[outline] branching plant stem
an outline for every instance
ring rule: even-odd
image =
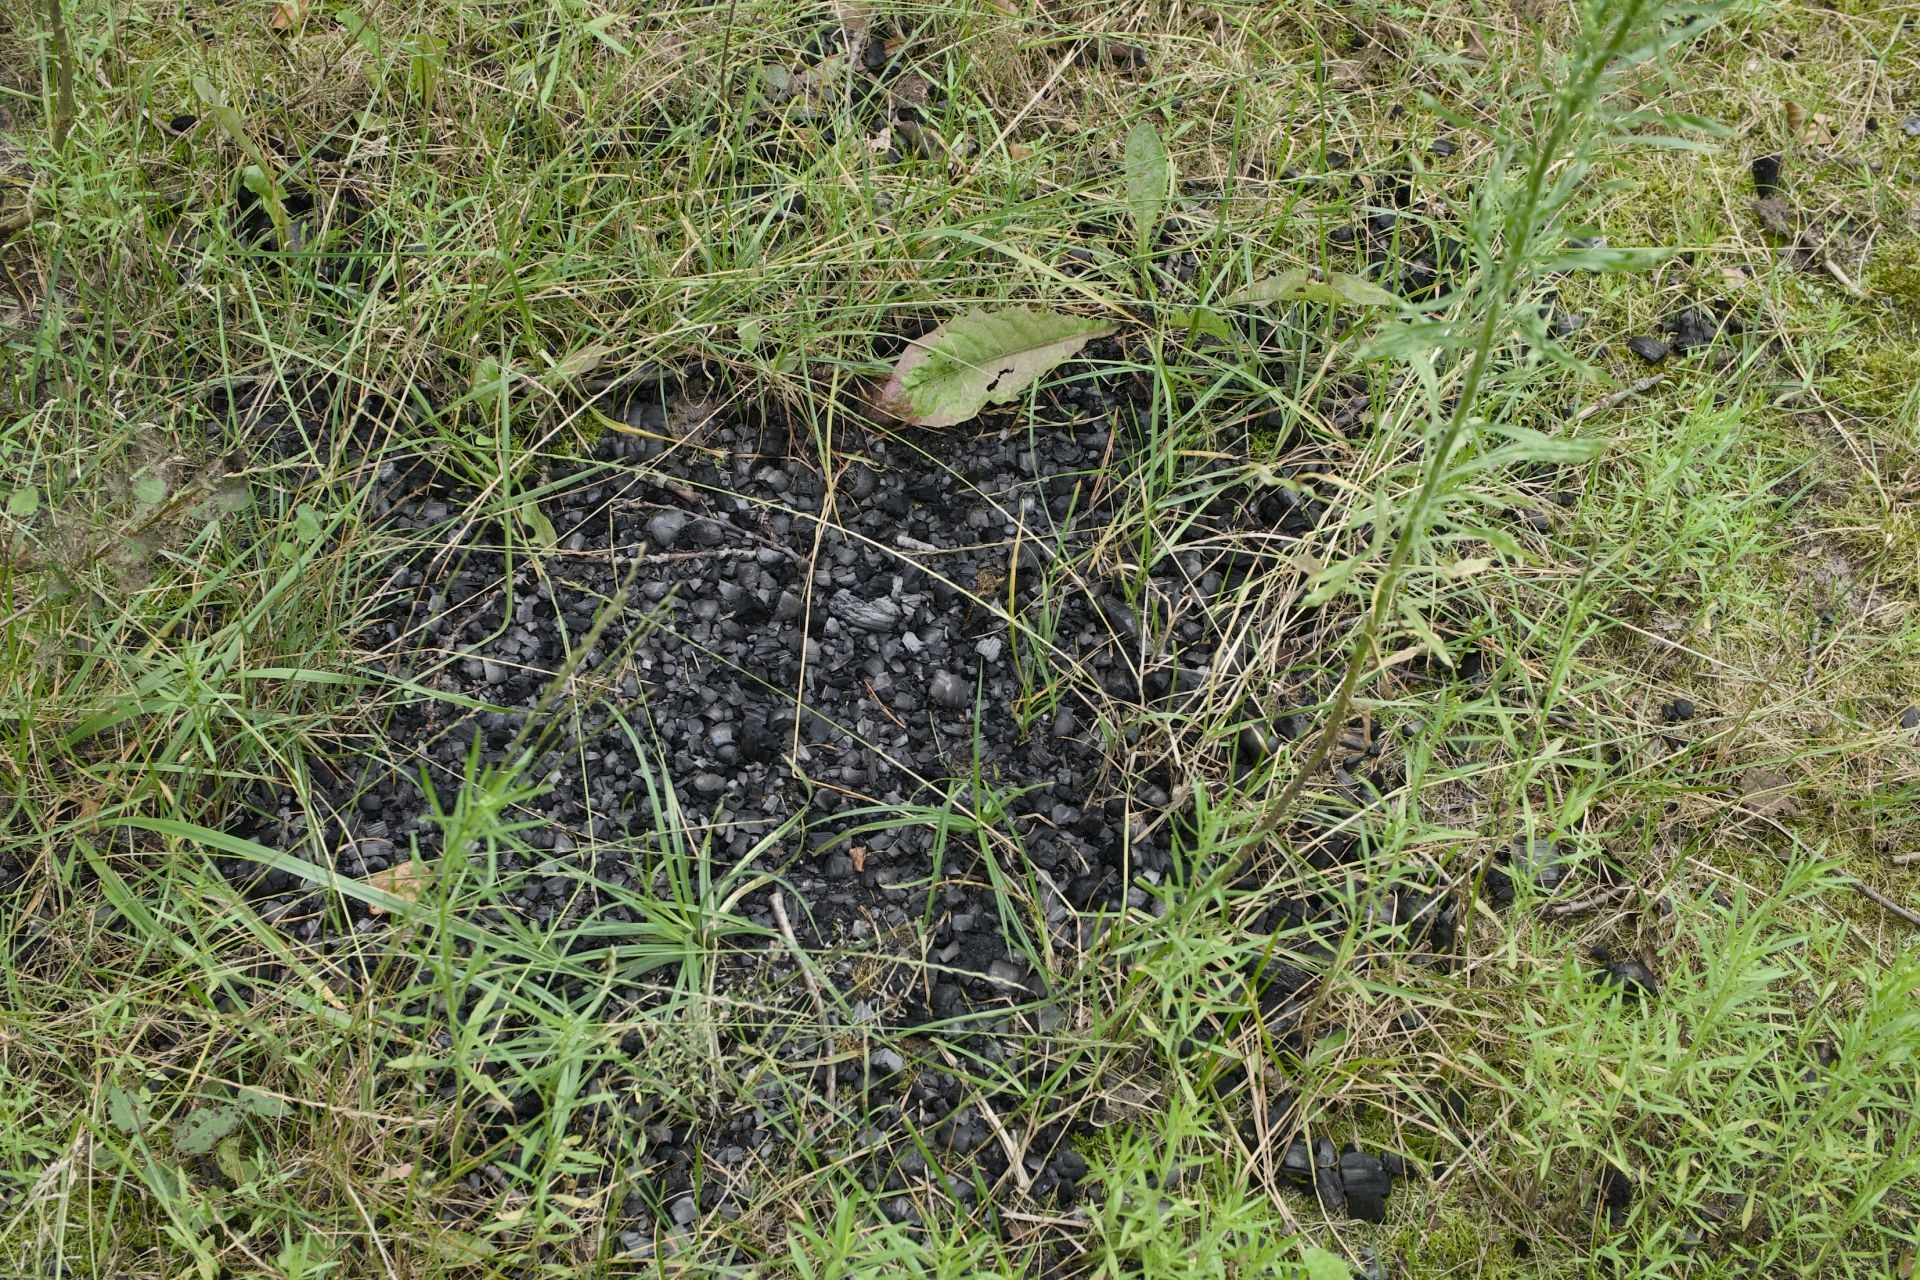
[[[1555,176],[1567,164],[1583,166],[1593,137],[1578,134],[1599,103],[1605,77],[1640,28],[1651,0],[1629,0],[1608,15],[1609,29],[1558,93],[1553,125],[1532,154],[1521,195],[1504,220],[1504,244],[1481,291],[1483,310],[1468,347],[1465,369],[1451,412],[1424,456],[1421,477],[1350,647],[1340,682],[1310,751],[1276,798],[1254,824],[1249,834],[1256,838],[1273,832],[1284,822],[1330,756],[1360,684],[1375,664],[1378,638],[1397,605],[1399,592],[1414,556],[1431,528],[1440,495],[1450,478],[1449,463],[1470,428],[1493,356],[1513,307],[1513,296],[1542,224],[1553,211]]]

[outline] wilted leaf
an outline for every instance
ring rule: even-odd
[[[1111,322],[1014,306],[997,311],[972,310],[912,344],[875,400],[878,408],[898,419],[924,426],[950,426],[972,419],[987,403],[1006,404],[1041,376],[1078,352],[1090,340],[1113,332]]]
[[[368,886],[409,902],[417,901],[432,880],[431,872],[425,865],[410,859],[378,872],[369,874],[364,880]],[[381,915],[386,913],[385,905],[369,902],[367,908],[370,914]]]
[[[381,1181],[401,1181],[411,1177],[415,1170],[415,1165],[411,1161],[388,1166],[381,1171],[376,1180]]]
[[[599,369],[612,352],[611,346],[604,344],[592,344],[572,352],[554,363],[542,380],[548,387],[559,387],[564,386]]]
[[[244,1114],[236,1107],[225,1103],[200,1107],[192,1111],[177,1133],[174,1145],[181,1154],[202,1155],[210,1153],[220,1141],[241,1124]]]
[[[856,873],[864,873],[867,852],[866,847],[852,844],[849,848],[849,857]]]
[[[1317,280],[1306,270],[1293,270],[1255,281],[1223,298],[1222,305],[1233,306],[1255,305],[1286,301],[1314,301],[1365,306],[1397,306],[1400,300],[1389,291],[1363,278],[1346,273],[1329,273],[1324,280]]]
[[[310,8],[310,0],[277,0],[270,25],[274,31],[287,31],[304,25]]]
[[[251,505],[251,490],[247,480],[231,477],[219,483],[210,496],[207,504],[213,514],[227,515],[236,514],[245,510]]]
[[[1150,121],[1142,120],[1130,131],[1126,143],[1124,157],[1128,204],[1133,216],[1137,240],[1144,246],[1158,230],[1161,214],[1170,195],[1173,175],[1171,163],[1162,138]]]

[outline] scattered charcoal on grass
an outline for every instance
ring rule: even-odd
[[[1047,562],[1012,556],[1049,546],[1065,575],[1101,536],[1130,453],[1112,434],[1129,420],[1111,387],[1087,378],[1057,391],[1058,416],[1012,438],[880,435],[842,442],[867,463],[843,470],[834,492],[781,422],[712,412],[690,440],[666,442],[667,396],[628,408],[633,433],[609,433],[593,462],[554,462],[541,478],[539,505],[562,549],[538,566],[506,548],[506,530],[465,519],[467,496],[450,486],[395,488],[385,517],[421,549],[397,563],[366,640],[398,675],[483,705],[403,699],[368,751],[312,763],[312,814],[285,788],[263,787],[237,828],[250,838],[361,878],[412,854],[431,867],[445,834],[434,814],[457,800],[470,764],[511,765],[520,750],[548,789],[519,803],[520,847],[499,851],[500,908],[537,927],[578,927],[583,946],[642,919],[637,903],[664,882],[663,824],[683,825],[716,866],[781,857],[802,947],[855,946],[885,963],[891,937],[916,965],[925,941],[935,972],[870,1010],[877,1043],[838,1079],[843,1104],[861,1109],[882,1147],[907,1131],[962,1163],[948,1170],[971,1197],[975,1171],[991,1186],[1007,1166],[984,1107],[1003,1104],[957,1083],[926,1090],[897,1030],[1013,1063],[982,1022],[1045,996],[1045,984],[1007,944],[992,876],[949,851],[937,876],[932,825],[872,829],[872,813],[973,803],[966,779],[993,777],[1024,833],[1023,854],[1047,880],[1047,921],[1072,946],[1077,913],[1148,903],[1144,887],[1169,869],[1171,775],[1119,781],[1071,684],[1059,709],[1024,730],[1008,712],[1021,694],[1017,638],[982,600],[1037,605]],[[1327,513],[1306,491],[1211,478],[1190,508],[1191,540],[1150,570],[1144,594],[1103,581],[1071,593],[1053,629],[1065,669],[1100,669],[1171,708],[1203,694],[1215,633],[1210,607],[1266,571],[1258,557],[1220,552],[1234,534],[1309,533]],[[794,1080],[741,1110],[670,1122],[595,1111],[594,1133],[623,1126],[648,1133],[648,1215],[674,1222],[718,1208],[741,1167],[768,1159],[827,1083],[818,1018],[776,1048]],[[1289,1051],[1305,1050],[1296,1023],[1333,951],[1315,932],[1338,931],[1332,900],[1305,902],[1286,921],[1285,953],[1245,977],[1249,999]],[[358,933],[388,925],[349,901],[337,913],[289,906],[308,886],[237,861],[226,868],[267,915],[316,942],[342,918]],[[1391,886],[1394,919],[1437,948],[1451,945],[1453,904],[1437,888]],[[1334,1211],[1373,1212],[1366,1186],[1351,1204],[1330,1142],[1304,1152],[1305,1182]],[[797,992],[797,970],[745,949],[721,962],[755,990]],[[1030,1183],[1063,1201],[1085,1174],[1084,1161],[1053,1137],[1033,1149],[1057,1151]],[[875,1167],[876,1182],[908,1203],[942,1175],[895,1153]],[[1304,716],[1283,712],[1234,744],[1267,753],[1312,731]],[[1302,819],[1325,866],[1363,857],[1366,833],[1330,832]],[[543,700],[563,670],[592,693],[549,715]],[[774,924],[764,891],[744,897],[739,909],[764,929]],[[1373,760],[1385,746],[1368,727],[1349,754]],[[646,1037],[623,1033],[625,1056],[644,1057]],[[847,980],[822,964],[823,986]]]
[[[1751,174],[1756,193],[1760,197],[1764,198],[1776,195],[1780,190],[1782,171],[1782,157],[1778,154],[1770,154],[1757,157],[1751,162]]]
[[[1635,996],[1649,997],[1658,995],[1659,983],[1651,968],[1641,959],[1630,957],[1616,959],[1608,948],[1596,947],[1590,952],[1592,959],[1602,967],[1594,974],[1595,980],[1617,987]]]
[[[1340,1156],[1339,1169],[1347,1210],[1355,1218],[1374,1223],[1384,1223],[1387,1199],[1391,1191],[1391,1178],[1381,1158],[1354,1148],[1350,1148]]]
[[[1346,1209],[1346,1195],[1342,1184],[1339,1159],[1332,1140],[1323,1136],[1315,1140],[1313,1152],[1313,1185],[1316,1197],[1324,1210],[1330,1217],[1339,1217]]]
[[[1542,891],[1550,893],[1558,889],[1567,876],[1568,869],[1558,842],[1550,839],[1516,838],[1510,848],[1509,863],[1516,873],[1524,875]]]
[[[1636,1192],[1634,1181],[1630,1174],[1609,1160],[1603,1162],[1597,1176],[1596,1187],[1599,1205],[1607,1214],[1610,1220],[1618,1222],[1630,1208]]]
[[[1663,331],[1667,336],[1672,350],[1683,353],[1710,346],[1725,332],[1736,332],[1739,326],[1733,322],[1723,322],[1701,307],[1688,305],[1671,316],[1663,323]]]
[[[1690,700],[1683,697],[1674,699],[1662,704],[1659,712],[1664,723],[1675,724],[1692,720],[1697,713],[1696,705]]]
[[[1666,359],[1670,352],[1669,344],[1654,336],[1643,335],[1630,338],[1626,344],[1629,350],[1642,361],[1650,365],[1657,365]]]

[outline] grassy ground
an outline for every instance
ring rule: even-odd
[[[68,4],[74,121],[55,145],[58,51],[39,8],[1,2],[0,273],[5,825],[0,830],[0,1268],[33,1276],[1014,1275],[1287,1275],[1310,1242],[1380,1275],[1909,1276],[1920,1231],[1920,955],[1914,926],[1855,887],[1920,910],[1920,738],[1901,714],[1920,699],[1920,149],[1916,6],[1842,1],[1643,15],[1672,48],[1611,78],[1541,174],[1595,166],[1528,245],[1502,221],[1558,107],[1538,89],[1625,7],[1213,3],[693,4]],[[546,999],[573,964],[564,936],[471,928],[492,888],[451,873],[390,934],[320,949],[260,921],[214,868],[211,843],[246,785],[367,744],[368,705],[396,695],[356,646],[392,540],[365,500],[380,459],[424,449],[473,480],[485,513],[514,520],[541,465],[592,438],[591,398],[669,365],[828,428],[883,377],[904,336],[969,304],[1011,300],[1113,317],[1169,459],[1205,453],[1258,413],[1282,412],[1252,461],[1310,463],[1335,516],[1296,568],[1241,605],[1256,654],[1199,721],[1145,726],[1202,803],[1181,886],[1051,973],[1062,1070],[1029,1082],[1009,1138],[1073,1118],[1098,1191],[1070,1212],[1003,1192],[991,1213],[928,1202],[897,1223],[856,1175],[858,1135],[824,1126],[801,1156],[760,1172],[755,1199],[639,1251],[619,1234],[646,1142],[643,1123],[575,1124],[587,1110],[685,1123],[781,1077],[739,1028],[810,1009],[722,976],[741,960],[723,884],[656,916],[648,1002]],[[1246,714],[1324,703],[1356,638],[1370,636],[1353,702],[1395,739],[1407,782],[1365,820],[1381,868],[1447,868],[1464,912],[1456,962],[1337,967],[1299,1054],[1266,1039],[1235,976],[1266,944],[1249,925],[1310,873],[1259,825],[1313,739],[1252,780],[1215,767]],[[1421,202],[1373,242],[1395,254],[1439,233],[1478,256],[1416,314],[1294,304],[1243,343],[1201,337],[1187,311],[1286,268],[1366,266],[1343,229],[1384,209],[1403,182]],[[1397,1188],[1384,1226],[1331,1221],[1278,1175],[1263,1139],[1287,1092],[1334,1138],[1395,1146],[1436,1169]],[[1472,884],[1515,836],[1559,840],[1587,878],[1605,853],[1632,885],[1574,912],[1529,890],[1497,909]],[[1741,330],[1623,397],[1648,372],[1621,344],[1692,303],[1736,315]],[[1135,242],[1122,147],[1143,119],[1164,136],[1179,182],[1166,225]],[[450,849],[512,841],[512,776],[478,779],[448,820]],[[1649,959],[1663,988],[1646,1002],[1591,981],[1593,946]],[[836,52],[851,25],[904,65],[882,88]],[[1138,543],[1154,546],[1180,495],[1142,480]],[[1786,204],[1755,210],[1750,161],[1783,154]],[[1646,253],[1558,271],[1567,236]],[[1547,305],[1586,321],[1554,349],[1532,320]],[[1423,472],[1463,402],[1462,450]],[[1397,586],[1392,556],[1435,477]],[[1232,1027],[1209,1054],[1188,1051],[1206,1023]]]

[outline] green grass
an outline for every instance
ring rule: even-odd
[[[1735,5],[1681,37],[1677,13],[1636,30],[1672,46],[1593,94],[1541,92],[1583,63],[1575,7],[873,4],[923,84],[922,127],[877,138],[844,69],[800,52],[828,11],[791,0],[600,9],[580,2],[306,7],[280,32],[269,7],[68,4],[77,113],[63,147],[50,138],[57,57],[37,5],[0,0],[0,208],[33,215],[0,245],[0,732],[0,980],[0,1270],[89,1277],[1292,1275],[1308,1244],[1407,1277],[1902,1275],[1920,1238],[1915,935],[1848,882],[1919,904],[1920,746],[1898,715],[1920,699],[1920,309],[1916,305],[1913,5]],[[1015,1146],[1076,1124],[1098,1194],[1076,1209],[912,1191],[907,1215],[807,1064],[865,1057],[853,1005],[891,999],[910,970],[878,948],[810,957],[844,1033],[828,1045],[785,942],[741,916],[744,888],[786,865],[785,832],[733,871],[669,821],[634,840],[650,878],[620,890],[636,924],[516,921],[497,875],[535,774],[476,771],[442,822],[448,854],[417,904],[350,882],[329,887],[386,907],[393,927],[319,947],[242,904],[220,861],[273,856],[221,835],[243,791],[359,745],[397,689],[358,631],[402,541],[370,505],[372,468],[424,449],[467,479],[529,554],[543,469],[596,436],[591,399],[662,366],[695,372],[716,398],[780,406],[811,432],[821,463],[907,333],[970,306],[1014,300],[1114,319],[1155,410],[1146,454],[1116,476],[1127,515],[1097,555],[1135,590],[1204,494],[1190,466],[1276,407],[1299,423],[1230,469],[1305,465],[1332,518],[1301,555],[1252,577],[1229,608],[1246,653],[1186,715],[1107,718],[1133,768],[1167,760],[1196,807],[1176,871],[1076,957],[1046,948],[1045,894],[1017,857],[988,856],[1008,929],[1046,972],[1049,996],[984,1039],[1046,1055],[994,1122]],[[1236,779],[1228,747],[1253,714],[1335,705],[1345,663],[1352,706],[1388,732],[1407,784],[1361,814],[1373,883],[1424,874],[1457,886],[1461,939],[1449,964],[1411,961],[1356,886],[1328,885],[1282,817],[1329,803],[1310,735]],[[1433,225],[1479,256],[1480,274],[1415,314],[1287,303],[1229,344],[1200,337],[1190,312],[1283,269],[1365,265],[1329,233],[1377,209],[1383,172],[1408,167]],[[634,1255],[618,1234],[656,1126],[695,1126],[751,1106],[796,1141],[754,1168],[750,1191]],[[1444,1167],[1397,1187],[1385,1225],[1327,1221],[1260,1144],[1294,1096],[1316,1132]],[[1496,911],[1470,888],[1516,835],[1620,863],[1634,890],[1567,916],[1530,896]],[[1586,413],[1642,371],[1620,345],[1688,302],[1723,303],[1743,321],[1729,365],[1675,361],[1662,384]],[[1268,1028],[1248,974],[1280,952],[1318,948],[1336,958],[1301,1046]],[[1121,148],[1141,120],[1160,130],[1181,183],[1165,236],[1136,245]],[[943,810],[873,815],[1002,853],[1020,839],[984,777]],[[1818,247],[1798,260],[1749,208],[1751,157],[1785,149],[1791,198]],[[1344,928],[1271,938],[1257,922],[1304,887],[1344,896]],[[994,1053],[920,1040],[898,1044],[910,1073],[1007,1080]],[[1590,982],[1589,947],[1651,957],[1664,989],[1644,1004]],[[1555,354],[1531,320],[1549,294],[1588,323]],[[1590,272],[1553,261],[1582,233],[1634,254]],[[1036,646],[1024,716],[1041,716],[1066,681]],[[1596,1207],[1606,1164],[1637,1192],[1617,1215]],[[1362,183],[1324,175],[1327,152],[1353,155]],[[1701,717],[1663,726],[1661,704],[1684,695]]]

